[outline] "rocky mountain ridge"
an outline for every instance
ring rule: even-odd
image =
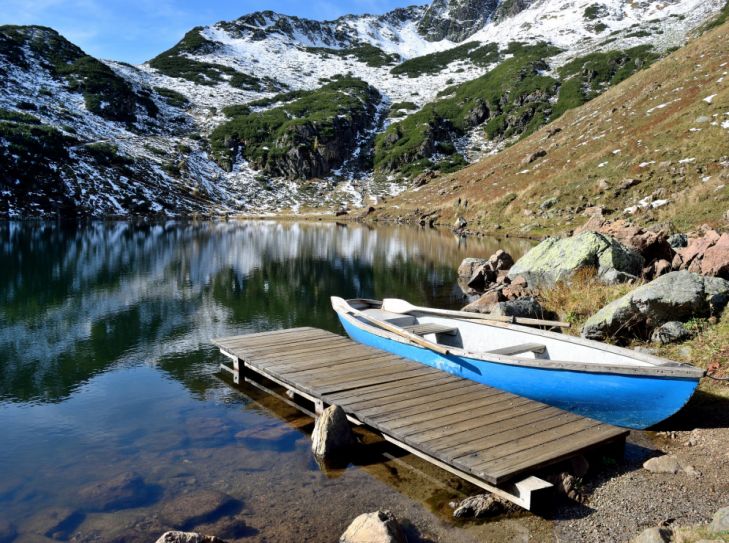
[[[58,214],[122,215],[256,212],[371,205],[384,195],[401,192],[419,174],[454,171],[520,138],[653,62],[669,48],[681,45],[690,30],[719,10],[724,0],[682,0],[669,3],[575,0],[567,10],[554,0],[435,0],[431,6],[402,8],[383,15],[347,16],[323,23],[264,11],[189,31],[178,44],[141,66],[93,59],[49,28],[0,26],[0,112],[1,212],[10,217]],[[66,59],[56,56],[56,50],[74,52]]]

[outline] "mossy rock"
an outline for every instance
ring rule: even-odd
[[[515,263],[509,273],[509,277],[514,278],[521,275],[525,277],[530,287],[539,288],[549,288],[561,281],[569,281],[580,269],[593,268],[601,278],[609,277],[616,271],[624,274],[624,278],[634,277],[640,274],[643,266],[643,258],[636,252],[624,246],[610,236],[593,232],[586,232],[569,238],[549,238],[535,247]]]

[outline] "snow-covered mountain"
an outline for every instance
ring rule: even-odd
[[[98,215],[221,213],[368,205],[383,195],[404,190],[410,179],[430,170],[450,171],[491,152],[588,99],[686,41],[688,33],[721,9],[726,0],[434,0],[431,5],[398,9],[383,15],[346,16],[332,21],[314,21],[265,11],[191,30],[177,45],[140,66],[93,59],[48,28],[0,26],[0,212],[10,216],[78,213]]]

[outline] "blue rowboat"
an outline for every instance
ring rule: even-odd
[[[705,372],[698,368],[627,349],[557,333],[508,323],[479,320],[476,314],[421,308],[406,312],[388,311],[388,302],[407,302],[387,299],[384,303],[372,300],[344,300],[333,296],[332,304],[346,332],[353,340],[439,369],[443,371],[614,425],[638,429],[650,427],[674,414],[687,403]]]

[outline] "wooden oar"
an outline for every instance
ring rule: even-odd
[[[383,300],[382,309],[393,313],[406,314],[413,312],[419,312],[447,316],[464,319],[483,320],[511,323],[536,326],[555,327],[570,328],[570,323],[558,321],[552,321],[539,319],[490,315],[484,314],[450,310],[437,309],[415,306],[404,300],[391,298],[387,298]]]
[[[448,349],[436,343],[430,342],[418,336],[389,323],[375,318],[365,313],[355,309],[350,306],[341,298],[335,297],[331,297],[331,302],[334,309],[360,317],[377,326],[402,337],[420,346],[439,353],[443,355],[449,355]]]

